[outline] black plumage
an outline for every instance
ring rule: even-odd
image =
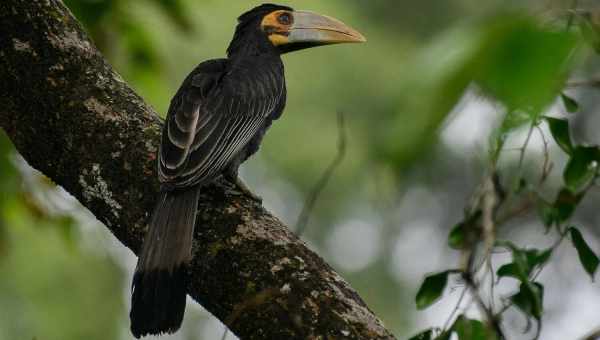
[[[238,165],[257,150],[247,146],[260,144],[260,139],[272,120],[279,116],[284,107],[286,94],[283,65],[279,56],[273,52],[249,57],[213,60],[202,63],[187,78],[173,100],[167,118],[161,145],[159,171],[160,180],[165,190],[181,189],[209,182],[225,170],[236,174]]]
[[[202,63],[189,74],[172,100],[164,126],[159,154],[159,177],[162,193],[155,210],[134,277],[131,314],[131,330],[135,337],[173,331],[179,328],[184,314],[186,290],[186,268],[191,258],[191,243],[199,191],[204,184],[209,183],[222,174],[233,180],[237,179],[238,166],[257,151],[267,128],[280,116],[285,106],[286,94],[283,64],[279,52],[259,29],[258,22],[263,15],[274,10],[273,6],[263,6],[241,16],[234,38],[228,50],[228,59],[210,60]]]
[[[163,130],[158,159],[158,171],[161,193],[152,217],[134,275],[131,313],[131,331],[136,338],[149,334],[172,333],[180,327],[185,309],[187,281],[187,267],[190,261],[195,218],[201,187],[222,175],[234,181],[245,191],[237,176],[239,166],[258,150],[266,131],[283,112],[286,100],[286,87],[281,53],[332,43],[365,41],[362,36],[334,19],[307,12],[295,12],[289,7],[266,4],[245,13],[238,20],[238,25],[227,52],[227,58],[211,60],[201,63],[187,76],[171,102]]]

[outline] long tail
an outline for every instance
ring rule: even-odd
[[[172,333],[179,329],[184,315],[186,301],[187,267],[191,259],[191,250],[197,205],[200,191],[198,186],[181,191],[163,192],[155,208],[137,265],[133,280],[132,305],[130,315],[132,333],[136,338],[150,334]]]

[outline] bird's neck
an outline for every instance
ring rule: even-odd
[[[237,53],[235,54],[230,54],[228,58],[229,60],[230,69],[234,70],[239,69],[251,69],[255,71],[266,70],[272,70],[279,73],[283,76],[284,69],[283,62],[279,54],[271,53]]]
[[[280,52],[266,37],[262,32],[251,30],[238,30],[236,33],[227,50],[228,58],[231,59],[235,59],[262,56],[270,56],[280,58]]]

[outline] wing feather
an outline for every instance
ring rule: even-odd
[[[159,175],[161,182],[170,184],[176,187],[184,187],[206,182],[219,175],[265,124],[267,117],[276,107],[282,97],[280,80],[269,72],[263,73],[261,79],[254,79],[245,69],[234,76],[228,76],[226,61],[220,60],[221,66],[210,65],[206,66],[200,65],[186,80],[173,100],[167,118],[159,156]]]

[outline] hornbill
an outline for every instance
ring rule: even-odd
[[[281,116],[286,100],[286,88],[281,54],[326,44],[361,42],[367,41],[360,33],[333,18],[305,11],[296,11],[289,7],[265,3],[241,15],[232,40],[227,50],[227,58],[210,60],[201,63],[186,78],[171,102],[163,129],[161,143],[158,153],[158,175],[161,186],[161,192],[152,215],[133,279],[132,305],[130,315],[132,333],[137,338],[150,334],[173,333],[180,327],[184,313],[186,300],[187,268],[191,259],[191,250],[197,205],[201,188],[221,175],[235,182],[240,190],[249,193],[238,177],[238,166],[257,151],[267,129]]]

